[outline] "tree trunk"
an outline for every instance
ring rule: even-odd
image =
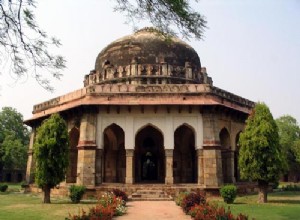
[[[267,199],[268,187],[268,183],[264,181],[258,181],[259,192],[258,197],[258,203],[267,203]]]
[[[48,185],[45,185],[43,189],[44,193],[44,201],[42,202],[47,203],[51,203],[50,199],[50,195],[51,189]]]

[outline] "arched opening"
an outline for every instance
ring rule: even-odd
[[[69,155],[69,165],[66,177],[66,182],[69,183],[76,183],[77,173],[77,168],[78,154],[78,150],[77,148],[79,140],[79,129],[75,127],[73,127],[69,133],[69,146],[70,150]]]
[[[231,159],[232,155],[230,143],[230,135],[227,129],[225,128],[224,128],[220,131],[219,135],[221,147],[222,163],[223,181],[225,183],[232,183],[232,170]]]
[[[163,144],[163,136],[161,132],[157,129],[150,125],[148,125],[139,131],[136,136],[135,141],[135,182],[163,183],[165,178],[165,154]]]
[[[104,162],[103,169],[104,167],[103,174],[103,182],[116,183],[125,183],[126,161],[126,153],[124,145],[124,132],[122,128],[115,124],[108,126],[104,131],[104,150],[103,154]]]
[[[240,173],[238,165],[239,153],[240,148],[239,141],[240,136],[241,132],[239,132],[236,136],[235,143],[236,145],[234,155],[234,175],[236,182],[237,182],[241,181],[240,177]]]
[[[195,138],[194,131],[186,125],[182,125],[175,130],[174,137],[174,143],[175,143],[173,155],[173,171],[174,183],[197,183],[197,164],[195,146]]]

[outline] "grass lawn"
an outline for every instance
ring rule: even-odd
[[[257,220],[264,220],[268,219],[273,220],[296,220],[300,219],[300,192],[276,192],[268,194],[268,203],[264,204],[258,204],[257,201],[258,197],[255,195],[239,197],[236,199],[234,204],[228,205],[222,202],[218,199],[215,201],[220,205],[227,207],[229,206],[232,212],[235,214],[241,213],[246,214],[250,217],[250,219],[254,218]]]
[[[89,202],[85,202],[78,204],[72,204],[68,198],[60,199],[55,198],[51,198],[51,204],[43,204],[41,195],[29,194],[25,194],[20,192],[21,187],[18,185],[9,185],[8,192],[2,193],[0,191],[0,219],[7,220],[56,220],[63,220],[67,217],[69,213],[73,214],[77,214],[82,208],[88,212],[88,208],[94,206],[95,202],[93,203]]]
[[[43,204],[42,201],[41,195],[31,194],[25,194],[20,192],[21,187],[18,185],[9,185],[8,192],[2,193],[0,191],[0,219],[6,220],[59,220],[63,220],[67,217],[69,213],[73,214],[77,214],[82,208],[87,211],[89,207],[93,207],[96,202],[91,202],[85,201],[79,204],[71,204],[68,198],[51,198],[51,204]],[[268,196],[269,203],[265,204],[257,204],[257,195],[243,196],[236,199],[234,204],[228,205],[222,202],[220,198],[211,199],[211,202],[215,202],[225,207],[230,206],[231,211],[235,214],[242,213],[247,214],[251,219],[254,218],[257,220],[287,220],[300,219],[300,192],[278,192],[272,193]]]

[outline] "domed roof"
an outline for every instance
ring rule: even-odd
[[[154,64],[167,63],[173,66],[185,67],[187,61],[194,71],[200,71],[201,67],[199,56],[193,48],[179,39],[174,37],[166,37],[153,28],[144,28],[131,35],[121,38],[111,43],[100,52],[96,59],[95,70],[101,72],[104,70],[104,66],[108,64],[114,67],[125,66],[132,63],[143,64]]]

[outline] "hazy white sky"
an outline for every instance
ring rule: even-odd
[[[198,52],[202,66],[207,68],[208,74],[212,77],[215,86],[236,94],[253,101],[263,101],[269,106],[275,118],[288,113],[300,121],[300,1],[296,0],[225,0],[202,0],[192,6],[207,17],[208,27],[205,33],[205,39],[201,41],[193,41],[188,42]],[[53,81],[52,85],[56,88],[54,93],[49,93],[42,88],[31,78],[19,80],[16,84],[7,74],[0,75],[0,107],[11,106],[23,114],[25,119],[31,118],[33,105],[83,87],[83,76],[93,69],[97,55],[107,44],[121,37],[132,33],[132,27],[124,24],[124,16],[113,11],[114,0],[88,0],[84,1],[74,0],[39,0],[37,5],[36,16],[41,27],[51,35],[58,37],[63,44],[59,51],[67,60],[67,69],[63,71],[64,76],[61,81]],[[147,24],[143,23],[140,28]]]

